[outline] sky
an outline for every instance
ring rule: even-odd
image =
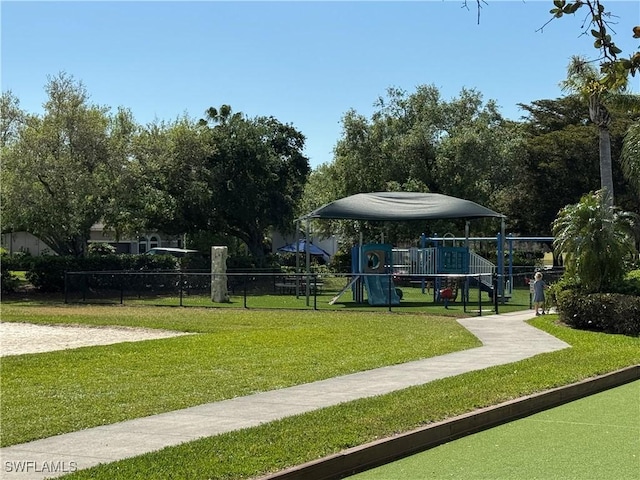
[[[591,35],[583,35],[586,11],[548,23],[552,0],[503,1],[487,0],[482,5],[479,24],[475,0],[465,8],[462,0],[418,1],[265,1],[56,1],[0,1],[2,92],[10,91],[19,98],[22,110],[42,115],[48,78],[64,72],[84,84],[94,105],[130,108],[137,123],[144,125],[157,121],[172,121],[183,115],[199,120],[207,108],[226,104],[250,117],[272,116],[295,127],[306,136],[305,152],[314,168],[333,159],[333,150],[341,134],[341,119],[350,108],[369,118],[375,110],[374,104],[391,86],[413,93],[418,85],[435,85],[446,102],[458,96],[464,87],[482,93],[484,101],[495,100],[504,117],[519,120],[524,113],[517,104],[563,96],[559,83],[566,77],[566,69],[572,54],[598,58]],[[617,16],[611,18],[616,43],[627,57],[639,48],[640,40],[633,40],[631,28],[640,23],[640,1],[607,0],[604,5]],[[640,94],[640,76],[631,80],[632,91]]]

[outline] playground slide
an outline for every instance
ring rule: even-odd
[[[375,306],[382,306],[389,305],[389,292],[391,295],[391,305],[399,305],[400,299],[393,284],[388,275],[366,275],[364,277],[366,290],[367,290],[368,303]],[[392,285],[388,285],[390,281]]]

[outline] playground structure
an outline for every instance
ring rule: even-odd
[[[469,290],[476,287],[493,299],[496,293],[502,303],[511,298],[513,291],[513,263],[514,243],[518,241],[537,242],[552,242],[554,237],[518,237],[511,234],[503,237],[499,232],[495,237],[456,237],[449,233],[442,237],[421,235],[419,248],[394,248],[388,244],[368,244],[352,247],[352,270],[353,280],[349,285],[352,291],[354,302],[363,303],[365,292],[369,304],[382,306],[399,304],[403,294],[394,283],[394,279],[403,279],[421,286],[423,294],[427,291],[429,283],[433,284],[434,301],[456,299],[459,287],[464,295],[468,295]],[[496,242],[498,265],[494,264],[471,249],[470,242]],[[505,271],[505,257],[507,269],[504,275],[499,273]],[[505,243],[507,247],[505,256]]]
[[[398,305],[401,299],[401,291],[394,286],[392,273],[393,265],[393,253],[392,246],[388,244],[368,244],[352,247],[352,272],[357,279],[352,286],[354,300],[359,303],[363,303],[363,286],[366,290],[368,303],[375,306]]]
[[[399,305],[403,292],[395,285],[394,280],[405,279],[422,287],[422,293],[426,292],[428,283],[432,282],[434,287],[434,301],[445,300],[445,304],[456,298],[459,284],[456,276],[465,276],[464,285],[460,285],[464,294],[475,284],[492,298],[494,289],[493,284],[496,266],[466,247],[437,245],[432,247],[402,249],[394,248],[388,244],[367,244],[352,247],[352,275],[355,280],[351,287],[354,301],[364,304],[364,293],[369,304],[376,306]]]
[[[300,231],[300,222],[306,222],[305,237],[309,236],[311,219],[337,219],[361,221],[425,221],[441,219],[462,219],[466,221],[465,233],[468,238],[469,220],[481,218],[494,218],[500,220],[503,234],[505,226],[505,216],[471,201],[436,193],[410,192],[372,192],[356,194],[336,200],[314,210],[296,220],[296,231]],[[379,273],[364,272],[364,261],[367,251],[358,250],[359,261],[353,263],[358,269],[353,268],[353,285],[354,295],[358,296],[357,288],[359,282],[367,283],[366,277],[391,275],[394,267],[393,253],[387,258],[388,247],[383,248],[384,255],[378,255],[378,260],[385,259],[377,265]],[[447,265],[453,265],[460,261],[465,265],[465,255],[463,251],[449,251],[439,257]],[[368,289],[370,301],[377,304],[380,300],[377,293],[370,294],[374,289],[380,294],[381,281],[374,280],[368,282],[371,288]],[[399,298],[399,292],[395,290],[391,280],[386,286],[387,293],[385,297],[388,305],[398,300],[392,292]],[[306,250],[306,270],[307,274],[306,289],[307,305],[310,297],[310,251]],[[504,287],[500,284],[499,289],[504,301]],[[299,255],[296,261],[296,270],[300,271]],[[499,272],[503,274],[504,263],[502,258],[502,269],[498,264]]]

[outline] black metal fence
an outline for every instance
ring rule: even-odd
[[[374,277],[379,290],[377,308],[386,308],[390,311],[407,307],[416,309],[451,303],[455,307],[480,315],[489,311],[499,312],[500,306],[509,301],[513,290],[519,290],[521,300],[535,271],[529,270],[503,277],[496,275],[489,276],[491,288],[486,287],[486,275],[416,275],[412,276],[369,274],[360,275],[328,273],[293,274],[255,271],[226,272],[226,280],[229,302],[217,303],[212,302],[212,284],[218,275],[203,271],[100,271],[66,272],[64,298],[66,303],[97,303],[210,307],[318,309],[349,308],[369,305],[372,291],[365,289],[365,277]],[[544,270],[545,280],[550,283],[558,279],[563,271]],[[440,292],[448,287],[452,288],[451,298],[446,298]],[[399,296],[403,298],[398,302],[393,300]],[[369,278],[369,289],[373,279]]]
[[[65,272],[65,284],[64,293],[65,303],[81,302],[88,303],[138,303],[144,301],[157,304],[183,306],[191,305],[202,306],[222,306],[211,302],[212,284],[220,274],[198,271],[99,271]],[[249,307],[248,298],[269,295],[296,293],[297,297],[306,292],[307,281],[311,286],[310,292],[313,297],[318,293],[318,287],[321,283],[317,274],[284,275],[280,273],[246,272],[229,272],[225,274],[228,294],[236,300],[242,298],[243,307]]]

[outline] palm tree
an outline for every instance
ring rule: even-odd
[[[625,136],[621,158],[622,168],[625,176],[629,182],[636,190],[640,195],[640,121],[630,126]]]
[[[606,105],[615,103],[636,108],[640,105],[640,97],[637,95],[625,94],[627,85],[626,80],[613,89],[604,82],[602,74],[597,70],[595,66],[584,58],[579,56],[573,56],[569,63],[567,79],[560,83],[564,91],[568,90],[581,96],[588,104],[591,121],[598,127],[599,135],[599,149],[601,184],[601,189],[608,191],[609,195],[604,196],[609,206],[613,205],[614,197],[610,133],[609,128],[612,120]]]
[[[598,292],[615,291],[615,287],[621,283],[625,273],[625,260],[628,255],[633,255],[635,248],[633,233],[639,219],[638,215],[630,212],[621,212],[610,204],[609,194],[608,190],[600,190],[582,197],[579,203],[565,206],[559,213],[553,224],[554,249],[565,256],[565,264],[568,276],[575,278],[587,293]]]

